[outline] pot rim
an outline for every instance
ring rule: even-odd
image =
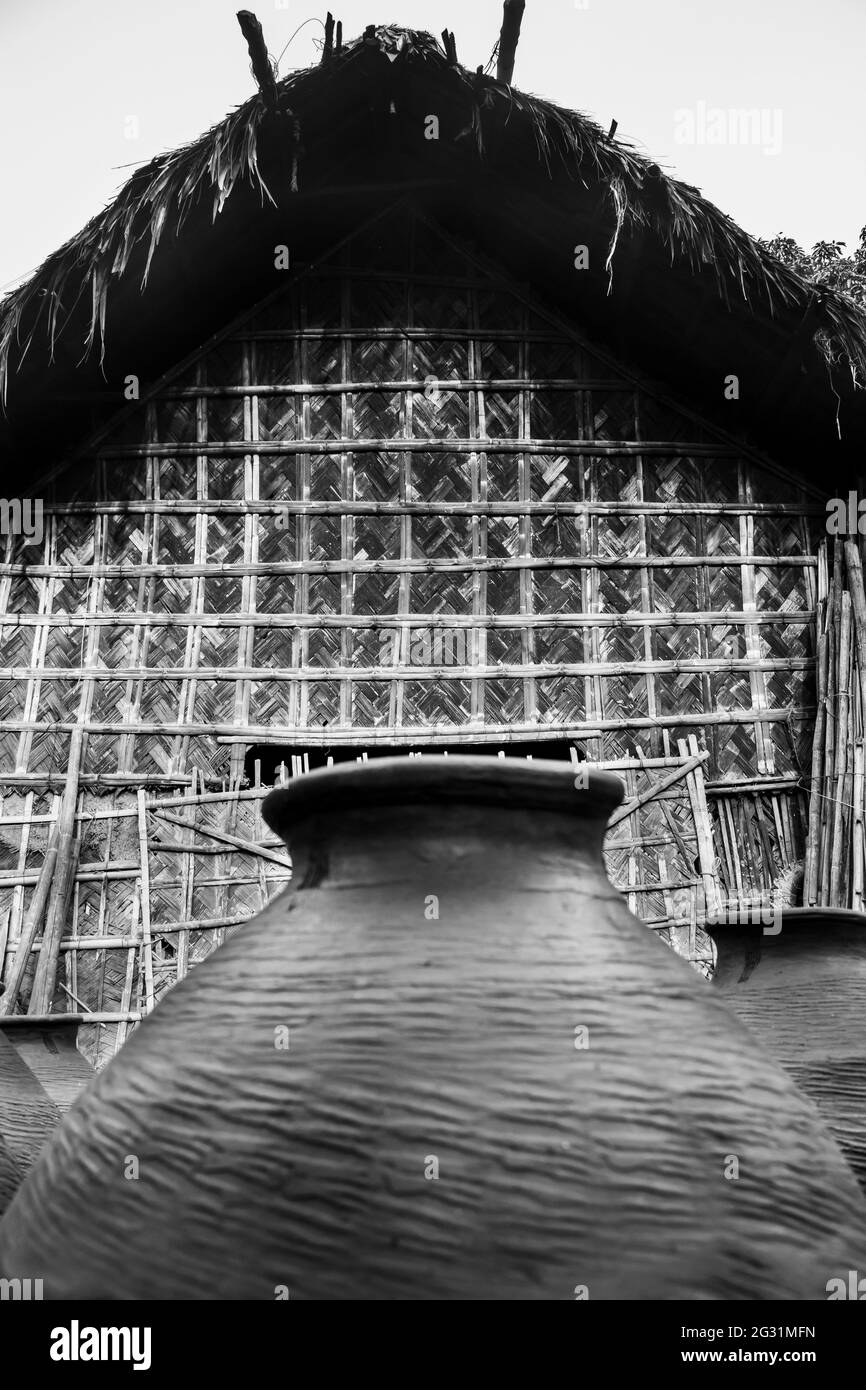
[[[743,921],[728,921],[710,922],[705,919],[699,923],[708,935],[718,943],[743,935],[767,940],[770,945],[786,933],[790,934],[792,930],[807,932],[818,926],[828,933],[836,928],[847,926],[866,930],[866,913],[855,909],[830,906],[803,906],[785,905],[780,908],[781,931],[765,933],[761,922]]]
[[[262,814],[268,826],[283,837],[291,827],[321,812],[338,815],[348,808],[393,805],[458,804],[567,813],[578,819],[604,823],[624,798],[624,783],[615,775],[583,763],[579,766],[587,771],[587,786],[577,789],[575,765],[564,761],[532,761],[474,755],[424,753],[423,757],[388,757],[361,763],[337,765],[297,776],[287,787],[272,790],[262,802]]]

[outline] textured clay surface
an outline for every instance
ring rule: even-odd
[[[866,917],[855,912],[796,909],[783,913],[779,934],[764,934],[761,926],[717,927],[713,932],[719,954],[714,984],[726,1005],[733,1010],[777,1062],[781,1063],[821,1112],[862,1186],[866,1189]]]
[[[121,1299],[349,1299],[573,1299],[585,1289],[591,1299],[824,1299],[827,1280],[866,1267],[866,1204],[814,1107],[696,974],[632,916],[604,877],[599,849],[606,815],[459,803],[413,805],[404,790],[397,805],[353,801],[303,818],[291,835],[296,874],[293,886],[175,987],[68,1114],[0,1223],[0,1274],[39,1273],[47,1297]]]

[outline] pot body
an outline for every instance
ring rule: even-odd
[[[862,1186],[866,1188],[866,915],[845,909],[790,908],[782,912],[778,930],[765,932],[760,924],[708,926],[717,946],[717,965],[713,983],[722,998],[819,1108]]]
[[[0,1017],[0,1216],[47,1140],[73,1102],[94,1074],[76,1047],[74,1028],[69,1026],[30,1025],[26,1018],[17,1017],[14,1022]]]
[[[313,773],[267,799],[265,817],[286,835],[296,867],[293,885],[172,990],[68,1115],[0,1224],[0,1271],[39,1270],[47,1297],[315,1299],[825,1298],[826,1280],[866,1266],[866,1207],[856,1184],[811,1104],[764,1054],[703,981],[630,914],[604,875],[600,843],[620,786],[600,773],[578,792],[569,766],[424,756]]]
[[[21,1057],[11,1039],[0,1029],[0,1214],[7,1207],[24,1176],[35,1160],[43,1144],[59,1122],[60,1112]]]

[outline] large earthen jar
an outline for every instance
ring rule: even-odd
[[[604,874],[601,851],[606,820],[622,794],[618,780],[590,769],[587,788],[566,764],[429,755],[340,767],[303,777],[267,797],[265,816],[291,846],[294,884],[171,991],[63,1121],[0,1225],[0,1274],[43,1276],[46,1297],[174,1299],[824,1299],[828,1280],[866,1267],[866,1210],[862,1194],[816,1111],[698,975],[632,916]]]
[[[725,921],[707,927],[718,949],[713,984],[724,1002],[816,1105],[862,1186],[866,1190],[866,915],[848,909],[816,907],[788,907],[771,918],[766,911],[764,921]]]

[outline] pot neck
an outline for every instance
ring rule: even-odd
[[[562,820],[564,834],[569,826],[584,837],[590,827],[600,842],[612,810],[623,800],[623,786],[618,778],[584,764],[577,769],[570,763],[472,756],[427,754],[413,758],[389,758],[331,767],[298,777],[288,787],[275,790],[265,798],[261,811],[268,826],[282,837],[289,849],[309,822],[338,821],[347,826],[357,820],[353,812],[372,813],[380,824],[393,811],[437,809],[445,819],[449,808],[489,815],[505,812],[530,812]]]

